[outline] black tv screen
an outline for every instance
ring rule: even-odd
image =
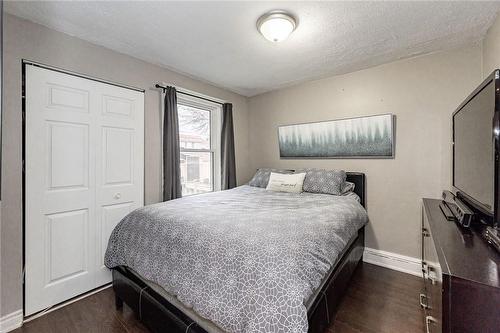
[[[495,126],[496,101],[498,74],[496,70],[453,114],[453,186],[462,194],[477,208],[491,216],[495,215],[497,195],[496,190],[497,166],[495,161],[496,151],[495,146],[498,135],[498,126]]]

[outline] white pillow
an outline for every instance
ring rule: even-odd
[[[268,184],[266,190],[295,193],[301,193],[303,190],[303,185],[306,173],[291,174],[283,174],[279,173],[271,172]]]

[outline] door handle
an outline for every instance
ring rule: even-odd
[[[114,199],[118,199],[117,200],[121,198],[121,193],[117,192],[119,193],[117,193],[114,195]]]
[[[422,229],[422,233],[423,237],[429,237],[430,235],[429,231],[428,230],[428,229],[423,227]]]

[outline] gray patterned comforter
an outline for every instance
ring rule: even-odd
[[[305,193],[297,194],[273,192],[245,185],[231,190],[194,196],[148,206],[135,210],[123,219],[112,232],[105,257],[105,264],[109,269],[121,265],[128,266],[145,278],[156,283],[175,296],[185,305],[211,321],[227,332],[306,332],[308,328],[306,302],[318,286],[349,240],[367,221],[366,210],[352,197]]]

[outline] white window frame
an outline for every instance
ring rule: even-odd
[[[177,93],[177,104],[196,108],[208,111],[210,112],[210,149],[206,149],[180,148],[180,152],[209,152],[212,156],[212,174],[213,192],[221,190],[221,140],[222,118],[222,105],[214,102],[180,93]],[[191,194],[186,196],[197,195],[195,194]]]

